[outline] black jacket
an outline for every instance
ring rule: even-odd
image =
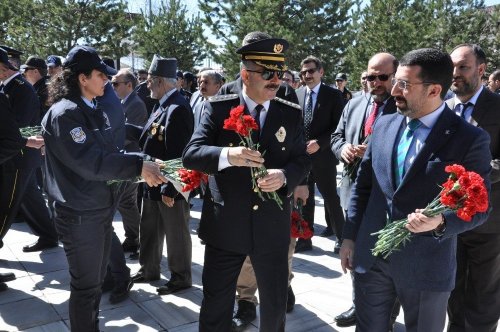
[[[3,93],[0,93],[0,119],[1,117],[0,126],[0,164],[2,164],[16,155],[19,154],[26,143],[26,139],[22,138],[7,98]]]

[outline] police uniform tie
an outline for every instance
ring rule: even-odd
[[[306,105],[306,108],[304,114],[304,125],[306,140],[308,140],[310,136],[310,129],[313,116],[313,97],[314,91],[310,90]]]
[[[396,166],[395,175],[396,185],[398,188],[400,184],[405,173],[405,162],[407,154],[413,140],[415,131],[422,125],[421,121],[417,119],[413,119],[409,121],[397,147],[396,160]]]
[[[367,137],[370,133],[371,135],[373,125],[378,115],[379,111],[383,104],[382,102],[374,102],[373,105],[372,110],[370,114],[365,122],[364,131],[364,136]]]
[[[264,108],[264,106],[260,104],[259,104],[255,107],[253,116],[257,124],[258,128],[258,130],[255,130],[252,136],[253,141],[256,143],[259,141],[261,130],[260,116],[261,112]]]

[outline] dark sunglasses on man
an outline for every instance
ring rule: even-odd
[[[307,75],[305,74],[308,73],[311,75],[314,74],[317,70],[317,68],[311,68],[309,69],[300,71],[300,75],[303,76]]]
[[[390,77],[393,74],[388,75],[386,74],[383,74],[379,75],[370,75],[366,76],[366,80],[370,82],[372,82],[376,80],[377,78],[381,81],[387,81]]]
[[[276,74],[279,80],[280,78],[280,81],[283,77],[284,73],[283,71],[276,71],[268,70],[258,71],[254,70],[246,69],[246,71],[257,73],[260,73],[262,78],[265,80],[271,80],[274,76]]]

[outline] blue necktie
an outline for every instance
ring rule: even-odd
[[[310,137],[310,126],[312,121],[313,115],[313,96],[314,92],[312,89],[309,94],[309,96],[307,100],[306,107],[304,114],[304,121],[305,137],[307,141]]]
[[[409,122],[401,138],[397,147],[396,162],[397,160],[397,167],[395,171],[395,179],[397,187],[399,186],[403,177],[405,173],[405,162],[407,154],[413,140],[415,131],[423,124],[417,119],[413,119],[409,121]]]

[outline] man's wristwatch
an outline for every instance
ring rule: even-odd
[[[440,238],[443,236],[446,229],[446,220],[443,214],[441,214],[442,220],[440,224],[432,231],[433,236],[436,238]]]

